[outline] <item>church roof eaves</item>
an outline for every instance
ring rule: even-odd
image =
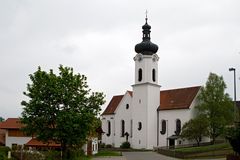
[[[131,91],[127,91],[132,98],[132,93],[134,92]]]
[[[165,90],[160,92],[160,105],[158,108],[158,110],[167,110],[184,109],[189,109],[194,99],[197,95],[201,87],[202,86],[193,86],[195,87],[182,88],[169,90]]]
[[[103,115],[109,115],[114,114],[115,111],[118,106],[124,95],[116,95],[118,96],[113,96],[110,102],[107,107],[102,114]]]

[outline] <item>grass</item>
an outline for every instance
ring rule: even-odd
[[[230,144],[228,143],[224,143],[220,144],[217,144],[205,146],[195,147],[178,148],[175,149],[175,151],[185,153],[195,153],[212,151],[226,149],[231,149]]]
[[[117,151],[113,151],[103,150],[105,151],[100,151],[94,156],[122,156],[121,153],[122,152]]]
[[[92,158],[88,156],[82,156],[84,157],[79,157],[79,160],[91,160]]]

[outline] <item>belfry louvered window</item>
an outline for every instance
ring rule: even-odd
[[[156,73],[155,69],[152,69],[152,79],[154,83],[156,80]]]
[[[141,67],[138,71],[138,81],[141,82],[142,80],[142,71]]]

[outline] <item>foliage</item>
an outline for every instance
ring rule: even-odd
[[[98,123],[96,117],[100,111],[100,107],[104,102],[104,97],[103,93],[95,92],[91,92],[87,84],[87,78],[83,75],[73,73],[73,69],[60,65],[59,70],[59,75],[54,74],[52,69],[49,73],[42,71],[39,66],[37,71],[30,75],[31,84],[27,84],[27,92],[23,93],[30,99],[27,101],[22,101],[23,109],[21,122],[27,125],[23,130],[29,135],[35,135],[39,140],[44,141],[52,140],[61,145],[64,155],[67,155],[69,149],[75,147],[81,147],[85,143],[88,136],[94,132]]]
[[[0,117],[0,122],[3,122],[5,119],[2,117]]]
[[[27,151],[23,150],[22,152],[22,154],[20,150],[16,150],[12,152],[12,157],[14,157],[16,159],[20,160],[22,156],[22,159],[24,160],[45,160],[45,156],[41,153],[37,151]]]
[[[127,142],[123,142],[120,146],[120,148],[125,149],[130,148],[130,143],[126,141]]]
[[[1,146],[0,147],[0,160],[4,160],[8,158],[7,157],[8,151],[10,151],[10,148],[9,147]]]
[[[227,137],[226,137],[231,145],[234,151],[239,155],[240,155],[240,126],[235,127],[229,128]]]
[[[106,144],[106,148],[112,148],[112,145],[110,144]]]
[[[181,137],[190,140],[196,140],[198,147],[200,143],[203,136],[207,136],[208,134],[208,122],[203,116],[199,116],[194,119],[192,119],[185,123],[182,128]]]
[[[228,94],[225,93],[226,85],[223,79],[223,77],[213,73],[210,73],[210,74],[206,83],[205,87],[202,87],[200,93],[198,97],[199,105],[197,106],[198,112],[200,115],[205,117],[208,122],[209,126],[208,125],[209,131],[209,135],[212,140],[213,143],[215,143],[215,138],[222,134],[223,134],[224,130],[227,125],[231,125],[233,121],[233,104]]]
[[[100,151],[94,156],[121,156],[121,153],[117,151],[113,151],[103,150],[104,151]]]
[[[106,144],[105,146],[105,143],[100,143],[99,148],[105,148]]]
[[[57,160],[61,159],[61,152],[60,151],[50,150],[45,152],[44,151],[45,159],[48,160]]]

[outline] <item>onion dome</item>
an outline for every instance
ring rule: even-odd
[[[142,26],[143,32],[142,30],[143,34],[142,42],[137,44],[135,47],[135,51],[138,53],[140,53],[144,55],[151,55],[155,54],[158,50],[158,46],[150,41],[150,34],[151,30],[150,32],[151,27],[147,22],[148,18],[146,16],[146,23]]]

